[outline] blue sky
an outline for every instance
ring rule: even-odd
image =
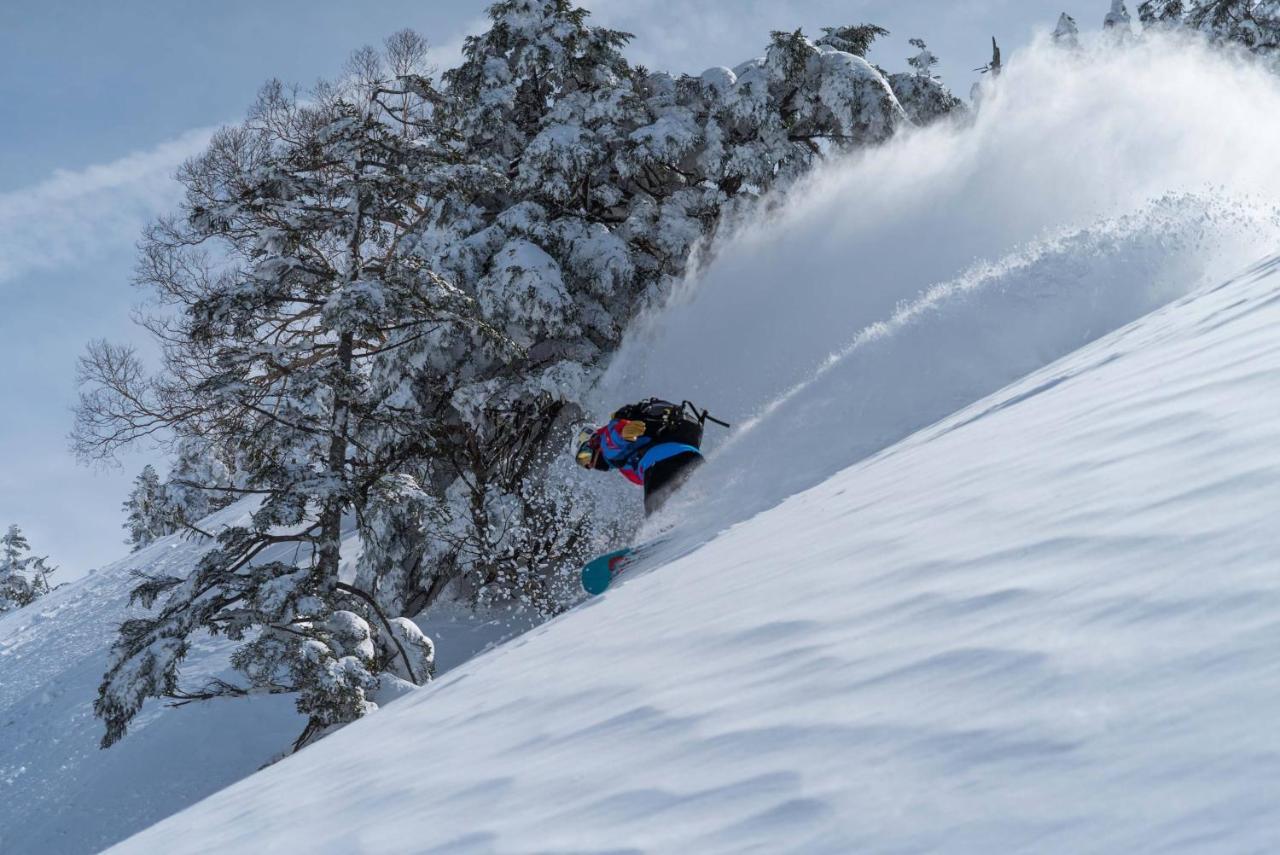
[[[76,358],[90,338],[138,341],[129,313],[144,296],[129,285],[136,237],[147,220],[172,208],[179,195],[169,176],[183,159],[199,151],[211,127],[240,118],[262,82],[273,77],[303,84],[338,73],[349,51],[408,26],[421,31],[437,46],[436,61],[443,68],[455,63],[463,36],[482,27],[487,0],[336,2],[332,0],[152,0],[5,0],[0,5],[0,371],[0,525],[16,522],[28,532],[34,548],[64,567],[64,581],[123,554],[120,505],[138,468],[155,453],[142,448],[113,471],[79,467],[66,451]],[[993,33],[1008,53],[1028,41],[1035,27],[1052,27],[1061,10],[1075,15],[1084,30],[1098,27],[1109,0],[691,0],[581,0],[599,23],[635,33],[628,57],[651,68],[693,73],[711,65],[733,65],[760,52],[770,31],[874,21],[892,31],[870,57],[890,70],[904,69],[908,38],[922,36],[942,61],[941,74],[963,96],[977,76],[970,70],[986,62]]]

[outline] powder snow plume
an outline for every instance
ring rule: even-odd
[[[714,248],[711,261],[661,308],[636,322],[596,392],[598,413],[649,394],[692,401],[735,423],[733,433],[708,428],[709,463],[666,515],[708,535],[768,507],[1173,299],[1238,272],[1242,262],[1272,254],[1280,243],[1280,118],[1280,79],[1249,63],[1196,44],[1154,37],[1127,49],[1099,43],[1082,53],[1060,50],[1043,38],[1011,58],[1002,77],[984,84],[980,107],[966,124],[917,130],[880,148],[829,163],[762,219],[741,226]]]

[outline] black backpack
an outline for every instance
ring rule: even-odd
[[[653,442],[676,442],[700,448],[705,421],[710,420],[728,428],[726,423],[712,417],[704,410],[700,411],[689,401],[676,404],[657,398],[650,398],[640,402],[622,407],[612,415],[614,419],[641,420],[646,424],[645,436],[651,437]]]

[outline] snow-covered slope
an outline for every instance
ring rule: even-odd
[[[100,751],[102,725],[91,709],[117,627],[127,614],[132,570],[186,572],[204,546],[172,536],[62,588],[29,607],[0,616],[0,793],[0,853],[92,853],[247,775],[271,760],[305,724],[286,697],[265,698],[243,705],[226,703],[195,705],[174,716],[157,703],[148,706],[119,750]],[[191,652],[192,682],[215,675],[226,666],[227,646],[206,640]],[[215,527],[232,522],[239,511],[229,509],[208,520]]]
[[[171,536],[60,589],[29,607],[0,616],[0,853],[78,854],[96,852],[252,773],[286,751],[305,723],[289,697],[279,696],[193,704],[174,711],[157,702],[149,703],[120,744],[104,752],[97,747],[104,728],[91,709],[117,627],[128,614],[133,571],[187,573],[207,545]],[[489,644],[525,629],[516,619],[497,620],[443,616],[433,624],[442,674]],[[211,676],[230,677],[227,659],[232,645],[207,638],[193,646],[184,671],[184,684],[197,686]],[[208,531],[245,522],[246,507],[232,506],[202,523]],[[289,559],[286,551],[262,560]]]
[[[1272,721],[1280,700],[1280,575],[1280,259],[1227,284],[1178,301],[963,410],[554,622],[460,668],[434,685],[127,841],[114,852],[329,852],[762,851],[1268,851],[1280,837],[1280,735]]]

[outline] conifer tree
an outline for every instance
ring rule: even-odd
[[[933,69],[938,63],[938,59],[927,47],[925,42],[919,38],[909,39],[909,44],[918,49],[919,53],[908,59],[908,63],[919,76],[934,77]]]
[[[222,458],[222,451],[199,437],[186,437],[177,444],[175,459],[163,487],[162,501],[165,519],[171,531],[181,528],[193,529],[206,516],[229,505],[238,495],[232,476],[231,468]]]
[[[0,538],[0,613],[28,605],[52,590],[47,578],[57,569],[47,565],[47,557],[31,556],[29,543],[17,525],[10,525],[4,536]]]
[[[153,467],[148,464],[136,478],[128,498],[123,505],[127,518],[123,526],[129,534],[126,544],[130,545],[133,551],[137,551],[149,545],[156,540],[175,531],[171,515],[166,505],[163,487]]]
[[[1105,31],[1109,32],[1122,41],[1128,38],[1131,34],[1131,19],[1124,0],[1111,0],[1111,7],[1104,19],[1103,26]]]
[[[1060,47],[1071,49],[1080,47],[1078,26],[1074,18],[1064,12],[1060,16],[1052,36],[1054,43]]]
[[[1273,57],[1280,49],[1280,3],[1272,0],[1192,0],[1185,15],[1187,25],[1203,34],[1212,41],[1235,43],[1256,54]]]
[[[822,27],[823,36],[816,40],[816,45],[823,45],[864,58],[876,39],[889,35],[889,30],[872,24],[859,24],[859,25],[840,27]]]
[[[1251,18],[1253,0],[1190,0],[1190,6],[1186,13],[1188,24],[1215,40],[1239,41],[1248,47],[1252,47],[1248,24]]]
[[[403,483],[386,483],[377,517],[383,530],[403,532],[389,539],[414,552],[398,559],[388,573],[402,582],[410,611],[428,607],[455,581],[480,600],[510,596],[555,611],[547,581],[538,571],[566,558],[581,537],[584,515],[570,512],[536,476],[547,463],[550,437],[566,429],[567,405],[585,391],[588,366],[618,339],[639,287],[625,239],[615,233],[627,219],[632,189],[617,167],[629,145],[627,134],[647,122],[647,113],[632,88],[633,73],[620,51],[627,34],[588,25],[586,12],[560,0],[511,0],[490,6],[491,28],[466,41],[462,65],[443,74],[440,122],[446,125],[470,180],[461,185],[444,183],[428,207],[440,213],[417,235],[415,253],[471,297],[484,321],[515,346],[494,349],[468,329],[454,328],[423,337],[391,358],[384,379],[418,409],[443,415],[433,439],[438,453],[422,464],[421,493]],[[418,523],[431,527],[430,537],[409,534]]]
[[[1269,57],[1273,62],[1277,61],[1280,50],[1280,0],[1259,0],[1255,5],[1252,11],[1253,21],[1258,30],[1258,43],[1255,49],[1259,54]]]
[[[938,59],[920,38],[913,38],[908,43],[918,49],[918,53],[906,60],[915,71],[890,75],[888,81],[894,93],[911,121],[919,125],[926,125],[944,117],[964,110],[964,104],[948,90],[934,73],[933,69],[938,64]]]
[[[1138,8],[1139,19],[1143,27],[1147,29],[1155,27],[1173,27],[1181,25],[1187,4],[1184,0],[1144,0]]]

